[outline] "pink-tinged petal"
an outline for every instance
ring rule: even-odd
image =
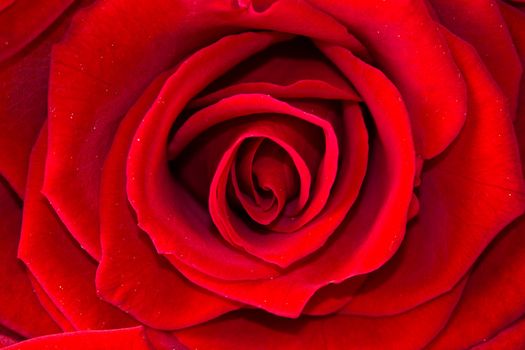
[[[97,350],[131,349],[136,350],[155,350],[149,341],[143,328],[141,327],[135,327],[133,328],[125,328],[108,330],[88,331],[84,331],[55,334],[31,339],[3,348],[6,350],[68,350],[72,349]]]
[[[520,163],[511,117],[504,97],[472,47],[449,34],[448,38],[450,47],[469,87],[469,112],[465,126],[455,143],[441,156],[425,164],[419,191],[420,209],[419,214],[408,227],[407,235],[399,252],[390,263],[369,278],[360,292],[352,300],[346,310],[351,313],[373,315],[393,314],[409,309],[450,289],[468,270],[490,242],[505,226],[522,213],[524,208],[523,185]]]
[[[98,298],[95,288],[95,277],[96,263],[78,245],[69,234],[57,217],[40,191],[42,185],[46,151],[46,144],[47,129],[44,127],[32,153],[28,178],[27,191],[24,204],[22,231],[18,251],[18,256],[26,265],[39,284],[60,311],[76,329],[98,329],[128,326],[134,323],[129,316]]]
[[[47,28],[72,4],[74,0],[50,0],[42,2],[36,2],[29,0],[11,0],[0,8],[0,22],[2,25],[0,28],[0,62],[12,56],[21,50]]]
[[[367,48],[378,65],[400,90],[410,115],[416,151],[425,158],[433,157],[440,153],[455,139],[465,120],[466,105],[465,94],[465,86],[444,39],[440,34],[438,24],[431,19],[422,0],[397,0],[391,1],[373,0],[347,1],[341,0],[333,1],[307,0],[311,3],[343,22],[355,36],[359,38]]]
[[[41,127],[47,116],[47,99],[50,59],[52,45],[60,40],[69,24],[69,19],[78,6],[73,7],[54,23],[40,36],[14,57],[0,63],[0,128],[0,173],[5,177],[22,199],[26,182],[28,162],[31,150]],[[17,0],[13,2],[13,7],[17,13],[7,14],[11,7],[7,8],[5,13],[0,10],[0,37],[3,31],[9,31],[12,27],[21,26],[25,30],[32,31],[31,26],[38,26],[46,23],[33,23],[32,12],[37,11],[42,11],[41,15],[46,16],[47,11],[60,4],[70,3],[72,1],[51,1],[43,3]],[[0,43],[0,57],[4,53]],[[13,21],[17,24],[14,26],[7,24]],[[24,20],[28,15],[28,23]]]
[[[525,220],[521,217],[497,238],[481,258],[478,265],[474,268],[463,295],[446,328],[432,344],[431,349],[445,349],[466,348],[495,336],[499,331],[509,326],[525,313],[525,264],[525,256],[522,251],[525,243]]]
[[[430,0],[432,8],[436,11],[439,18],[439,22],[455,34],[473,46],[488,69],[492,77],[502,90],[510,106],[510,112],[515,114],[522,72],[522,66],[512,39],[504,19],[500,13],[497,0],[460,0],[456,1],[438,0]]]
[[[496,336],[489,340],[476,346],[472,347],[472,350],[513,350],[520,349],[525,343],[525,318],[522,318],[516,322],[496,335]]]
[[[175,270],[157,253],[145,233],[138,228],[133,213],[128,204],[125,188],[126,176],[125,172],[129,146],[132,142],[135,130],[153,101],[168,75],[164,74],[157,79],[146,91],[122,122],[105,164],[101,192],[101,231],[102,257],[97,272],[97,288],[100,296],[149,326],[164,329],[173,329],[188,326],[208,320],[221,314],[238,308],[238,304],[229,301],[204,290],[188,281]]]
[[[20,235],[21,218],[22,210],[16,196],[0,177],[0,305],[0,324],[25,337],[33,337],[56,332],[60,330],[42,307],[33,291],[26,269],[17,258],[17,248]]]
[[[300,349],[343,349],[356,350],[395,349],[414,350],[423,348],[445,324],[463,290],[464,283],[459,283],[451,292],[403,314],[387,317],[372,318],[352,316],[336,315],[321,317],[304,317],[292,320],[273,316],[261,312],[245,311],[230,314],[202,325],[175,332],[180,341],[191,349],[265,349],[287,350]]]
[[[296,317],[300,314],[306,303],[319,288],[331,283],[339,283],[354,276],[375,270],[387,261],[397,249],[403,237],[407,218],[408,208],[412,195],[415,167],[415,157],[407,113],[399,94],[395,88],[380,71],[362,62],[345,49],[326,45],[322,49],[352,82],[370,109],[376,128],[376,134],[370,147],[371,151],[368,173],[361,190],[360,199],[354,205],[349,215],[320,250],[303,261],[293,265],[283,273],[271,279],[248,281],[225,281],[202,273],[189,264],[185,264],[180,259],[169,259],[183,274],[196,283],[218,293],[282,316]],[[343,190],[334,193],[325,210],[335,210],[337,205],[348,192]]]

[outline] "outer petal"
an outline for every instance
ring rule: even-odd
[[[32,283],[34,292],[37,296],[41,304],[44,308],[48,314],[60,327],[64,331],[74,331],[75,329],[71,323],[57,307],[53,301],[46,293],[42,287],[34,277],[29,272],[29,276]]]
[[[525,28],[525,12],[522,12],[504,3],[500,3],[500,10],[506,22],[523,67],[525,67],[525,31],[522,29]],[[517,120],[518,128],[520,128],[522,124],[525,124],[525,75],[522,75],[521,80],[520,93],[518,99]],[[520,154],[525,154],[525,142],[521,142]],[[523,132],[519,132],[520,140],[525,135]]]
[[[90,255],[98,260],[100,253],[98,207],[98,192],[102,165],[121,118],[154,77],[195,47],[210,39],[208,35],[193,32],[195,26],[186,24],[197,22],[201,25],[209,24],[209,20],[192,19],[190,1],[175,1],[156,0],[149,2],[137,1],[111,0],[96,3],[75,17],[67,38],[53,49],[50,79],[49,108],[49,154],[43,190],[55,208],[61,209],[59,215],[68,229]],[[155,18],[155,25],[144,26],[151,18]],[[193,40],[181,40],[191,36]]]
[[[525,314],[525,265],[525,255],[522,248],[525,244],[525,218],[521,218],[505,231],[502,236],[495,240],[473,271],[464,292],[463,296],[445,329],[433,343],[430,349],[463,349],[495,336],[500,330],[507,327]]]
[[[206,291],[188,281],[170,266],[157,252],[145,233],[138,228],[135,217],[128,204],[125,188],[126,173],[125,168],[129,147],[133,140],[133,135],[146,110],[154,100],[167,75],[163,74],[153,83],[130,111],[121,125],[105,164],[101,193],[101,229],[102,257],[97,272],[97,288],[101,297],[133,315],[142,322],[150,326],[163,329],[174,329],[202,322],[228,311],[238,309],[238,304]]]
[[[499,333],[493,338],[489,340],[485,343],[478,345],[472,348],[472,350],[513,350],[518,349],[525,344],[525,318],[522,318],[509,327],[503,330]]]
[[[42,124],[47,116],[47,99],[51,46],[60,40],[69,24],[69,18],[71,14],[78,6],[74,6],[53,24],[50,23],[73,1],[69,0],[55,0],[40,2],[17,0],[0,12],[0,60],[0,172],[9,182],[22,198],[26,181],[28,161],[31,150]],[[1,56],[10,55],[24,44],[49,26],[49,27],[40,37],[29,44],[20,53],[4,61]],[[22,36],[15,41],[7,37],[15,34]],[[5,41],[9,42],[8,50],[4,51]]]
[[[27,45],[30,41],[34,39],[56,20],[71,4],[75,0],[50,0],[43,2],[36,2],[29,0],[8,0],[1,3],[0,8],[0,22],[2,25],[0,28],[0,62],[15,54]]]
[[[406,350],[423,348],[441,328],[447,320],[461,293],[464,283],[460,283],[450,292],[428,303],[406,313],[394,316],[374,318],[335,315],[323,317],[304,317],[294,320],[280,318],[259,312],[247,311],[231,314],[205,324],[180,331],[175,333],[182,343],[191,348],[214,349],[273,349],[277,350],[304,349],[347,349],[351,350],[400,349]]]
[[[442,24],[455,34],[472,45],[478,53],[494,79],[502,90],[507,99],[512,114],[516,112],[518,95],[522,71],[522,67],[506,23],[499,10],[497,0],[459,0],[455,1],[439,0],[430,0],[432,7],[437,13]]]
[[[147,338],[143,328],[141,327],[128,328],[100,331],[86,331],[67,333],[63,333],[30,339],[10,346],[3,349],[8,350],[68,350],[72,349],[95,350],[134,349],[135,350],[154,350]]]
[[[33,291],[26,269],[17,259],[16,254],[20,232],[22,210],[16,196],[0,177],[0,298],[0,324],[25,337],[34,337],[59,331],[58,327],[50,318],[42,307]]]
[[[524,211],[523,182],[513,127],[505,99],[473,49],[453,36],[449,36],[450,46],[469,86],[469,114],[464,128],[456,141],[442,156],[427,164],[423,171],[420,191],[420,214],[409,227],[405,240],[398,254],[384,267],[368,279],[358,295],[349,304],[347,312],[371,315],[391,314],[405,310],[448,290],[462,277],[494,237],[510,222]]]
[[[25,198],[23,222],[18,254],[24,262],[42,288],[60,311],[76,329],[99,329],[133,325],[134,321],[121,311],[102,301],[97,296],[94,283],[96,264],[78,245],[71,237],[40,192],[43,177],[46,148],[46,128],[44,128],[35,147],[31,158],[27,189],[27,194]]]
[[[410,115],[416,151],[425,158],[433,157],[445,149],[457,135],[465,120],[466,105],[464,83],[443,38],[439,32],[438,24],[431,19],[422,0],[366,0],[352,1],[338,0],[334,1],[308,0],[312,4],[341,20],[365,45],[382,70],[388,75],[399,89],[407,106]]]
[[[49,155],[43,191],[54,207],[61,209],[59,215],[72,234],[95,260],[100,257],[98,206],[96,199],[100,182],[102,164],[121,119],[140,94],[156,75],[178,62],[191,52],[205,46],[227,34],[238,33],[240,28],[274,29],[286,32],[314,37],[358,48],[359,44],[335,19],[301,1],[285,0],[263,9],[246,8],[233,1],[183,0],[155,0],[146,2],[139,0],[110,0],[97,3],[77,16],[66,40],[56,47],[53,52],[50,84]],[[323,27],[321,32],[306,23],[314,23]],[[151,19],[155,17],[155,25],[145,26]],[[290,17],[289,12],[299,15]]]
[[[492,244],[482,257],[472,273],[471,278],[465,290],[465,294],[460,303],[449,324],[436,340],[431,348],[440,349],[469,346],[494,338],[476,348],[483,349],[516,349],[525,343],[523,323],[523,316],[525,312],[525,282],[523,278],[525,274],[525,255],[522,250],[525,243],[525,217],[521,217],[507,228]],[[525,37],[523,30],[525,23],[525,16],[518,11],[501,3],[502,12],[508,23],[522,61],[525,57]],[[525,151],[525,109],[521,108],[516,124],[516,133],[521,152]],[[525,160],[522,152],[522,166]],[[521,98],[525,96],[522,89]]]

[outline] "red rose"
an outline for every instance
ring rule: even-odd
[[[516,349],[525,344],[525,267],[523,214],[525,203],[520,154],[525,152],[525,87],[522,72],[525,61],[525,18],[520,2],[420,0],[345,1],[297,0],[134,1],[112,0],[90,2],[13,0],[0,3],[0,221],[0,343],[12,349],[152,349],[467,349]]]

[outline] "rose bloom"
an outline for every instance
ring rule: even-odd
[[[0,2],[0,345],[10,349],[517,349],[525,348],[525,220],[525,193],[520,152],[525,156],[525,2],[488,0],[137,0],[5,0]]]

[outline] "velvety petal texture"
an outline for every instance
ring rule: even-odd
[[[394,259],[370,277],[362,291],[351,303],[348,309],[355,313],[373,315],[395,313],[422,302],[449,289],[465,274],[487,245],[507,224],[524,211],[523,182],[512,122],[504,97],[496,86],[474,51],[467,44],[448,34],[450,47],[469,87],[469,112],[465,126],[455,143],[440,157],[426,164],[429,170],[423,172],[419,191],[420,213],[408,230],[404,245]],[[449,268],[443,269],[444,264]]]
[[[521,0],[330,0],[52,0],[46,1],[0,0],[0,347],[8,349],[437,349],[519,349],[524,345],[525,289],[524,232],[525,190],[523,163],[525,148],[525,8]]]
[[[7,0],[0,9],[0,71],[0,149],[0,173],[6,179],[19,195],[23,196],[27,174],[30,151],[47,116],[47,94],[49,87],[49,73],[52,45],[60,41],[68,27],[73,11],[89,1],[79,1],[71,7],[73,0],[37,2],[18,0]]]
[[[81,331],[77,332],[56,334],[27,340],[5,348],[8,350],[32,350],[51,349],[66,350],[80,347],[87,350],[134,349],[141,350],[146,350],[155,349],[148,340],[143,327],[136,327],[134,328],[125,328],[116,330],[94,331]]]
[[[6,338],[12,338],[16,339],[20,336],[25,337],[31,337],[58,332],[59,328],[42,307],[32,290],[32,286],[27,271],[21,262],[16,259],[17,246],[20,235],[21,216],[22,212],[19,201],[16,195],[3,179],[0,179],[0,211],[2,215],[0,222],[0,325],[6,328]]]
[[[18,256],[25,264],[34,277],[36,281],[50,300],[72,325],[76,329],[97,329],[112,328],[135,324],[125,313],[102,301],[98,298],[94,283],[95,277],[96,264],[72,238],[40,192],[45,162],[46,148],[46,134],[47,128],[44,128],[34,149],[32,155],[24,207],[24,213],[21,234],[18,249]]]

